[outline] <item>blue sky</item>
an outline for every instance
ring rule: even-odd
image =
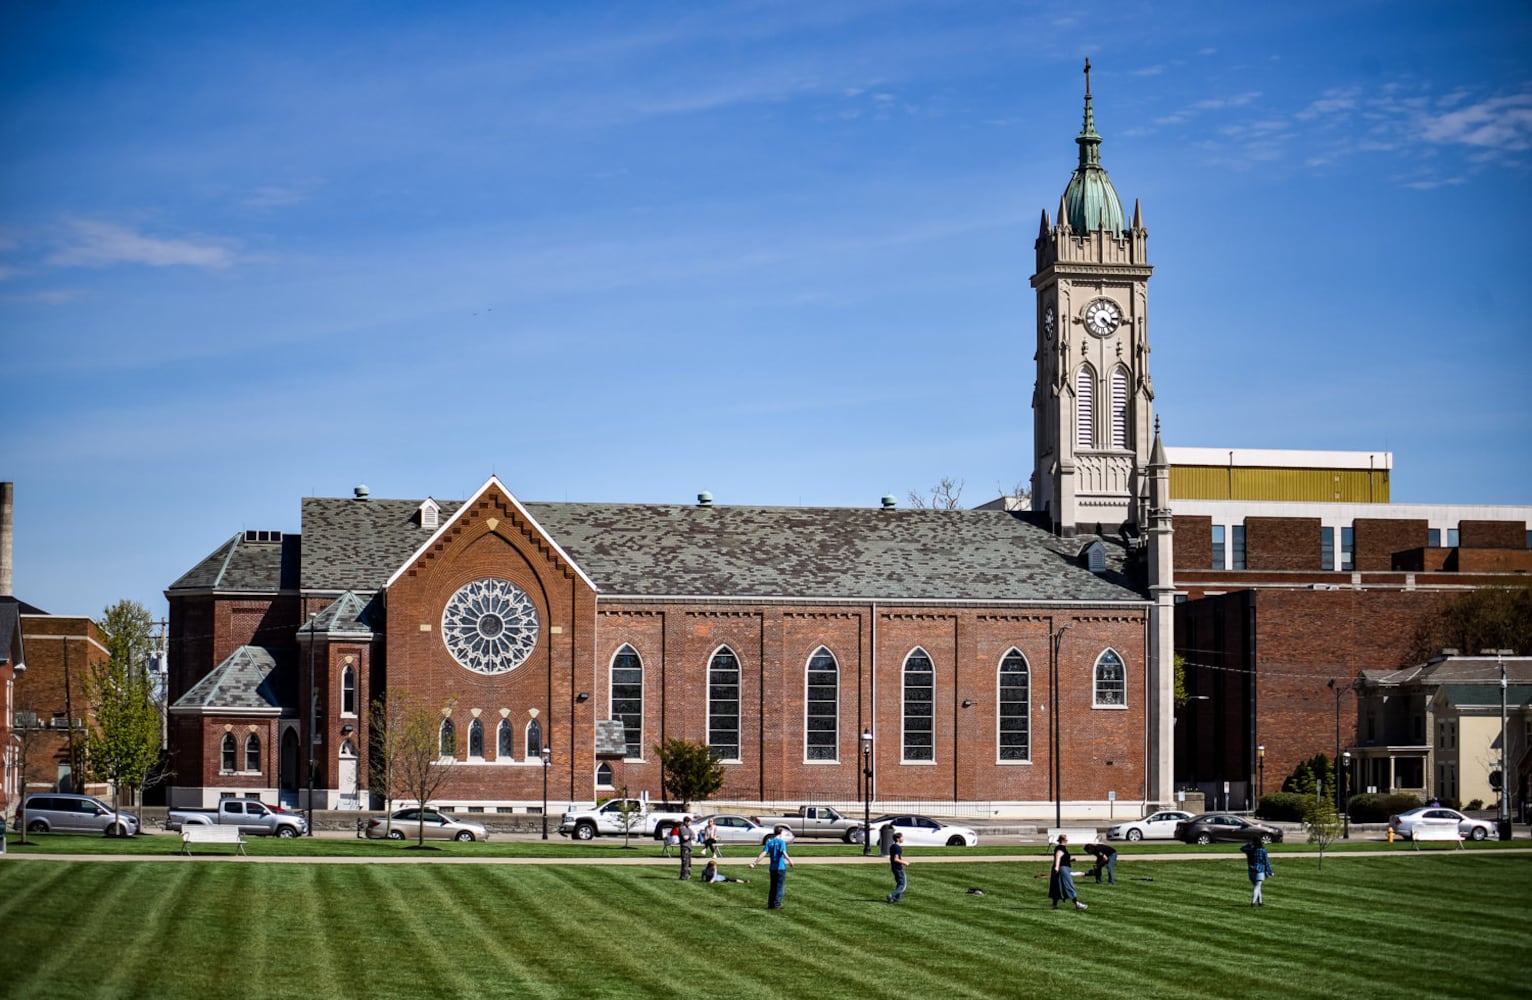
[[[1054,211],[1076,159],[1085,56],[1089,54],[1104,163],[1127,207],[1140,198],[1150,235],[1152,372],[1169,445],[1394,450],[1396,501],[1532,503],[1527,221],[1532,215],[1532,8],[1520,3],[1036,4],[995,2],[102,4],[64,1],[0,7],[0,418],[0,478],[16,482],[16,593],[51,612],[93,614],[123,596],[163,612],[165,586],[242,528],[295,531],[304,494],[464,498],[493,473],[525,500],[689,502],[706,489],[721,503],[867,505],[953,476],[977,504],[1031,474],[1032,245],[1042,210]]]

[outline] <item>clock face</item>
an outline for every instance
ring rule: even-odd
[[[1110,336],[1121,323],[1121,312],[1114,301],[1104,298],[1099,298],[1089,302],[1084,311],[1083,318],[1087,331],[1099,337]]]
[[[448,600],[442,616],[442,636],[449,652],[460,665],[476,673],[497,674],[509,672],[526,660],[537,645],[539,622],[535,607],[526,593],[508,581],[495,578],[483,578],[464,585]]]
[[[1055,332],[1056,324],[1056,318],[1054,308],[1051,304],[1045,308],[1043,316],[1043,326],[1047,335],[1051,338]]]

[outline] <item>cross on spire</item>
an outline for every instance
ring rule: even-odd
[[[1088,99],[1091,96],[1090,91],[1090,73],[1091,67],[1089,58],[1086,56],[1084,65],[1085,83],[1085,95]]]

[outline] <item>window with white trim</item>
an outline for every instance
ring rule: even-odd
[[[728,647],[722,647],[710,659],[708,678],[708,742],[716,759],[740,760],[740,668],[738,658]]]
[[[643,755],[643,667],[641,659],[633,647],[625,643],[614,656],[611,664],[610,687],[611,719],[624,722],[627,759],[641,759]]]
[[[480,720],[475,717],[470,724],[468,739],[468,757],[482,759],[484,755],[484,728]]]
[[[838,759],[838,735],[839,681],[837,661],[826,647],[820,646],[810,657],[806,670],[805,759],[809,761],[834,761]]]
[[[530,762],[541,759],[543,745],[542,725],[537,719],[533,719],[528,722],[525,732],[525,760]]]
[[[906,761],[934,761],[934,666],[928,654],[918,646],[906,658],[903,669],[903,718],[902,759]]]
[[[507,719],[502,719],[497,728],[497,759],[506,760],[514,760],[514,735],[512,726]]]
[[[1108,649],[1099,656],[1096,662],[1094,672],[1094,706],[1099,707],[1111,707],[1126,706],[1126,673],[1125,666],[1121,658],[1114,650]]]
[[[1013,647],[1002,659],[999,666],[997,687],[998,721],[998,759],[1002,761],[1025,761],[1030,759],[1030,677],[1029,666],[1023,654]]]
[[[236,770],[236,741],[232,734],[226,733],[222,740],[221,751],[221,771],[232,773]]]
[[[444,718],[439,731],[439,757],[446,758],[455,756],[456,746],[455,727],[450,718]]]
[[[354,717],[356,713],[356,674],[352,667],[348,665],[343,668],[341,676],[341,715]]]
[[[252,732],[247,735],[244,747],[244,771],[249,772],[261,772],[261,742],[259,736]]]

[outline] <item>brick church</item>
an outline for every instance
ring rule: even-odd
[[[525,502],[494,477],[467,499],[374,499],[360,486],[350,498],[303,498],[300,532],[240,531],[169,587],[172,802],[207,804],[229,794],[339,810],[380,805],[367,789],[368,705],[403,691],[439,711],[442,751],[458,769],[439,802],[456,810],[525,812],[541,809],[545,769],[553,803],[588,802],[622,789],[662,793],[654,745],[667,737],[706,741],[727,775],[719,800],[739,803],[860,802],[868,736],[875,803],[982,804],[1007,815],[1120,814],[1171,801],[1172,561],[1168,465],[1154,423],[1148,361],[1146,232],[1137,205],[1129,219],[1102,165],[1088,82],[1077,164],[1053,218],[1044,210],[1036,247],[1035,510],[898,510],[891,497],[862,509],[690,505]],[[608,734],[620,722],[618,751],[598,753],[598,729]]]

